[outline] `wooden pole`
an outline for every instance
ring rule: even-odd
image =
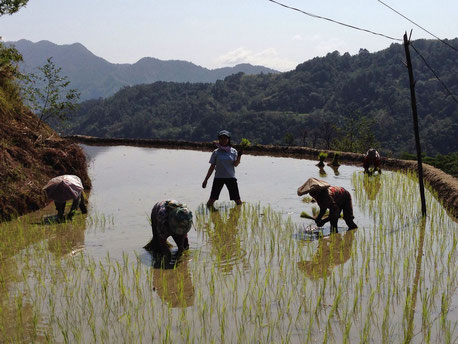
[[[404,35],[404,45],[409,78],[411,98],[411,104],[412,110],[415,139],[417,155],[418,174],[420,191],[422,216],[425,217],[426,215],[426,205],[424,189],[422,161],[420,141],[419,134],[417,109],[416,105],[415,84],[409,48],[409,41],[407,37],[407,32]]]

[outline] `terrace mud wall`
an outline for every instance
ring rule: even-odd
[[[255,145],[244,148],[244,154],[259,155],[265,155],[281,157],[289,157],[303,159],[318,160],[318,153],[323,152],[328,154],[328,160],[329,162],[336,153],[339,155],[339,162],[345,164],[362,166],[363,154],[322,150],[305,147],[290,146]],[[145,139],[135,139],[103,138],[79,135],[65,137],[77,143],[82,143],[90,145],[123,145],[175,149],[183,149],[207,151],[211,151],[215,149],[215,142],[198,142],[179,140]],[[436,192],[440,201],[454,219],[458,220],[458,179],[434,167],[427,164],[423,164],[424,179],[429,187]],[[417,171],[417,162],[390,158],[382,158],[382,167],[386,169],[405,171]],[[233,146],[237,149],[240,148],[237,144]]]

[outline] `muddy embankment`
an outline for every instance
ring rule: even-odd
[[[254,145],[244,149],[244,154],[263,155],[304,159],[318,160],[318,153],[323,152],[328,154],[328,163],[333,158],[334,154],[338,154],[340,163],[352,165],[362,166],[363,154],[319,150],[305,147],[289,146]],[[102,138],[79,135],[75,135],[66,137],[76,143],[82,143],[90,145],[127,145],[145,147],[165,148],[174,149],[184,149],[208,151],[215,149],[215,142],[203,142],[181,141],[153,139],[116,139]],[[437,196],[449,213],[456,221],[458,218],[458,180],[442,171],[434,167],[427,164],[423,164],[424,179],[427,186],[437,193]],[[416,161],[412,161],[389,158],[382,158],[382,168],[392,170],[409,171],[417,171],[417,165]],[[240,147],[233,145],[236,149]]]
[[[42,188],[53,177],[64,174],[74,174],[80,176],[86,189],[90,189],[91,183],[87,171],[87,164],[86,157],[80,146],[71,140],[62,139],[48,126],[39,122],[36,116],[30,112],[10,113],[0,111],[0,221],[10,220],[17,216],[42,208],[50,202]]]

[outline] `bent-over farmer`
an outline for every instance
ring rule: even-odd
[[[185,205],[174,200],[164,200],[166,201],[157,202],[152,209],[151,216],[151,224],[153,237],[149,243],[143,247],[147,250],[162,254],[164,261],[166,264],[170,263],[171,255],[167,241],[168,236],[172,236],[178,248],[177,256],[180,256],[184,250],[189,248],[189,244],[187,234],[192,226],[192,213]]]
[[[378,171],[380,175],[381,171],[381,159],[380,155],[376,149],[372,148],[366,152],[363,162],[364,172],[370,174],[369,168],[372,167],[374,168],[374,172]]]
[[[331,225],[331,231],[337,232],[337,224],[340,214],[343,209],[343,217],[350,230],[358,227],[353,220],[354,219],[352,205],[352,201],[350,193],[342,187],[336,186],[332,186],[325,181],[314,178],[309,178],[304,184],[297,189],[298,196],[308,194],[315,199],[320,208],[318,216],[314,219],[318,227],[322,227],[325,223],[329,221]],[[328,208],[329,210],[329,216],[324,219],[322,218]]]
[[[87,213],[87,210],[83,193],[84,188],[81,179],[75,175],[62,175],[52,178],[43,189],[45,191],[48,198],[54,201],[57,212],[57,219],[60,223],[65,220],[64,212],[66,205],[66,201],[73,200],[72,205],[67,217],[68,221],[72,219],[79,206],[83,214]]]

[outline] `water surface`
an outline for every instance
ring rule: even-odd
[[[367,177],[362,174],[362,167],[342,166],[336,171],[329,167],[318,169],[315,161],[287,158],[245,155],[236,170],[243,206],[235,207],[225,188],[216,204],[218,211],[209,211],[204,205],[210,193],[211,181],[205,190],[200,187],[209,167],[210,152],[114,146],[106,147],[82,146],[89,158],[89,173],[93,183],[87,215],[77,214],[72,222],[60,224],[42,224],[42,220],[55,213],[53,205],[13,222],[1,224],[0,269],[0,342],[95,342],[118,343],[184,342],[188,343],[235,342],[247,343],[380,342],[393,343],[454,342],[458,332],[458,247],[458,226],[448,216],[435,197],[427,191],[427,219],[419,219],[420,204],[415,176],[386,171],[380,176]],[[189,234],[190,247],[174,270],[153,269],[154,258],[142,248],[151,238],[149,215],[154,204],[169,197],[186,203],[194,213],[194,227]],[[355,219],[358,229],[311,240],[303,233],[314,221],[301,218],[300,213],[305,210],[310,214],[314,206],[296,195],[296,189],[310,177],[316,177],[346,188],[352,194]],[[345,221],[339,220],[341,230]]]
[[[149,214],[155,202],[167,199],[174,199],[186,203],[194,213],[199,206],[206,202],[210,194],[212,177],[206,189],[202,189],[201,184],[207,172],[209,165],[210,152],[117,146],[105,147],[82,145],[90,160],[89,173],[93,183],[90,200],[89,213],[94,215],[98,213],[110,217],[113,221],[106,233],[94,233],[90,232],[86,233],[87,250],[95,255],[105,254],[105,250],[109,250],[112,257],[121,255],[122,251],[131,252],[138,250],[149,240],[151,233],[148,223]],[[236,169],[236,176],[238,180],[241,197],[244,202],[258,203],[264,206],[270,205],[274,209],[291,218],[294,222],[308,226],[314,222],[300,218],[300,213],[308,207],[296,193],[297,188],[309,178],[314,177],[325,180],[332,185],[342,186],[353,194],[351,180],[354,172],[361,172],[362,168],[351,166],[340,166],[337,175],[331,167],[324,167],[325,174],[315,165],[318,161],[263,156],[242,155],[241,163]],[[362,227],[369,223],[355,204],[354,209],[357,224]],[[229,203],[228,191],[224,187],[219,200],[215,205]],[[201,245],[193,229],[189,234],[192,247],[197,247]],[[338,224],[346,226],[342,220]]]

